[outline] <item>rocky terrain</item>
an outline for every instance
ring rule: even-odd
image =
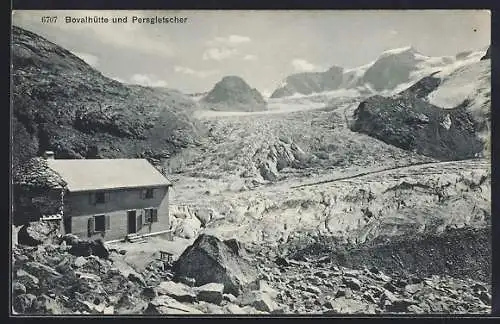
[[[446,234],[437,239],[421,238],[415,241],[411,238],[397,243],[381,243],[365,248],[340,248],[334,245],[328,248],[318,240],[295,245],[302,248],[292,252],[283,250],[284,244],[274,247],[258,244],[245,245],[235,240],[222,241],[213,236],[201,234],[173,264],[154,257],[140,271],[126,260],[127,249],[106,248],[100,241],[83,241],[71,235],[61,237],[46,235],[48,231],[29,231],[39,239],[35,246],[15,244],[12,252],[13,272],[13,313],[54,315],[67,314],[112,315],[117,314],[261,314],[306,313],[313,314],[448,313],[488,313],[491,301],[491,289],[473,269],[464,267],[460,262],[465,260],[456,247],[471,245],[479,249],[466,252],[468,263],[487,272],[489,258],[483,258],[490,253],[487,241],[477,245],[472,242],[488,235],[488,231],[475,232],[469,229],[466,236],[455,233]],[[431,274],[450,265],[429,263],[415,260],[416,272],[405,263],[398,271],[390,271],[391,258],[375,259],[380,252],[392,248],[393,264],[409,261],[401,258],[404,253],[416,257],[409,244],[426,246],[418,256],[426,261],[435,260],[429,251],[452,251],[463,273]],[[26,243],[25,237],[18,242]],[[379,266],[369,264],[377,261]],[[480,252],[474,259],[474,252]]]
[[[212,110],[231,111],[259,111],[266,110],[267,106],[266,102],[260,93],[255,88],[251,88],[243,79],[237,76],[227,76],[215,84],[214,88],[203,97],[200,102],[207,106]]]
[[[490,119],[490,102],[491,90],[489,86],[490,76],[489,60],[482,60],[449,72],[447,71],[437,72],[419,81],[407,89],[391,97],[373,96],[360,103],[354,113],[354,120],[351,130],[364,133],[401,148],[439,159],[444,160],[456,160],[476,157],[484,154],[486,141],[489,137]]]
[[[14,26],[12,33],[12,57],[13,146],[13,161],[16,165],[47,150],[54,150],[57,158],[130,157],[144,156],[159,159],[165,158],[185,147],[195,144],[200,131],[196,121],[191,118],[189,112],[197,106],[191,99],[176,90],[152,88],[122,84],[106,77],[66,50],[35,34]]]
[[[285,78],[282,85],[275,90],[271,95],[271,98],[279,98],[293,95],[297,93],[309,95],[309,94],[338,89],[341,85],[343,80],[343,68],[334,66],[324,72],[305,72],[291,75]]]
[[[65,50],[33,34],[16,28],[14,32],[14,147],[17,161],[51,147],[58,158],[144,156],[161,162],[173,184],[170,212],[174,241],[150,237],[143,243],[106,243],[84,241],[70,235],[61,237],[46,224],[32,224],[13,231],[13,311],[19,314],[265,314],[489,313],[491,306],[491,164],[488,158],[490,95],[489,60],[472,51],[449,58],[428,58],[409,48],[387,51],[369,66],[348,70],[329,69],[330,76],[312,73],[289,78],[290,86],[267,102],[239,77],[225,77],[209,93],[186,96],[173,90],[123,85],[101,75]],[[158,250],[171,250],[174,262],[159,260]],[[282,97],[300,91],[309,95]]]

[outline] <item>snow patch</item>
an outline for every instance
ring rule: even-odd
[[[397,48],[384,51],[381,55],[380,57],[384,57],[392,55],[397,55],[408,52],[414,52],[416,53],[415,49],[411,46],[407,46],[405,47]]]
[[[428,99],[431,104],[444,108],[453,108],[459,105],[467,99],[471,100],[478,109],[489,101],[489,94],[491,93],[490,76],[490,61],[480,61],[473,64],[467,64],[457,65],[460,67],[440,73],[435,75],[442,78],[442,84],[436,90],[429,94]]]

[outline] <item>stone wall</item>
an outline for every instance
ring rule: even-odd
[[[33,221],[37,221],[44,217],[59,216],[63,216],[63,189],[50,189],[34,188],[29,186],[15,185],[13,192],[13,221],[14,225],[22,225]]]

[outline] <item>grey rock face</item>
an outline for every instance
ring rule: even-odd
[[[201,101],[206,104],[213,110],[234,111],[258,111],[267,110],[267,106],[266,102],[260,93],[255,88],[251,88],[243,79],[237,76],[226,76],[214,86],[214,87]]]
[[[195,279],[197,285],[201,285],[209,283],[219,283],[224,284],[224,292],[237,296],[245,285],[249,284],[256,279],[257,271],[250,262],[236,254],[227,244],[213,236],[202,234],[195,241],[191,246],[187,248],[179,258],[174,265],[173,270],[178,276],[187,276]]]
[[[432,79],[426,78],[419,83],[398,95],[391,97],[373,96],[362,102],[354,112],[355,121],[351,128],[353,131],[364,133],[397,147],[442,160],[455,160],[471,158],[483,150],[483,145],[476,133],[473,120],[465,107],[467,102],[453,109],[443,109],[433,105],[420,98],[433,89]]]
[[[286,78],[283,86],[277,89],[272,93],[271,98],[278,98],[292,95],[296,93],[308,95],[313,93],[337,89],[341,86],[343,79],[343,68],[335,66],[324,72],[306,72],[294,74],[291,75]]]

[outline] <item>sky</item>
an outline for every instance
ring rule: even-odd
[[[269,95],[285,77],[293,73],[309,71],[324,71],[334,65],[349,68],[364,65],[375,60],[384,50],[410,46],[427,56],[445,56],[471,50],[484,50],[490,43],[491,23],[489,10],[404,10],[310,11],[143,11],[38,11],[13,11],[13,24],[36,33],[69,50],[105,75],[122,82],[172,88],[188,93],[209,91],[223,76],[237,75],[265,95]],[[151,18],[155,17],[188,18],[176,23],[139,23],[137,18]],[[86,16],[108,18],[108,23],[79,23],[75,21]],[[127,17],[127,22],[113,22],[112,17]],[[46,16],[57,17],[55,22],[42,18]],[[65,21],[67,17],[72,17],[72,22]]]

